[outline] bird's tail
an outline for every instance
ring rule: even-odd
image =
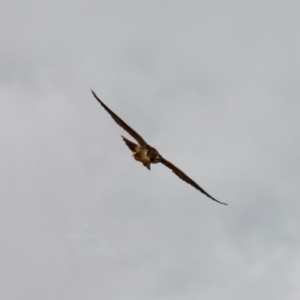
[[[122,136],[123,139],[126,144],[132,152],[136,152],[138,145],[130,141],[124,137]]]

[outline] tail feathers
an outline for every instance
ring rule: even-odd
[[[135,152],[137,149],[138,145],[130,141],[124,137],[122,135],[122,137],[124,141],[131,151]]]
[[[143,164],[149,171],[150,169],[150,162],[143,162]]]

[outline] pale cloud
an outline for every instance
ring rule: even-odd
[[[111,1],[59,1],[43,2],[4,1],[1,12],[0,92],[3,105],[0,114],[1,141],[0,236],[2,243],[0,296],[4,299],[176,299],[280,299],[293,300],[299,298],[299,170],[300,166],[299,117],[299,3],[295,1],[254,1],[250,2],[230,1],[167,1],[163,2]],[[115,124],[90,93],[91,86],[104,102],[137,131],[164,156],[187,173],[216,198],[229,203],[228,207],[219,206],[180,180],[162,165],[155,165],[150,172],[134,161],[120,137],[125,132]]]

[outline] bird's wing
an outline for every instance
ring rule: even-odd
[[[100,100],[93,90],[91,90],[92,93],[96,99],[102,106],[110,115],[119,126],[120,126],[126,131],[142,146],[147,146],[147,144],[145,140],[134,130],[128,125],[112,111]]]
[[[167,167],[171,169],[179,178],[188,183],[201,192],[211,199],[221,204],[227,205],[228,204],[219,201],[214,198],[210,195],[203,189],[194,181],[190,178],[183,172],[170,162],[167,160],[163,158],[161,162],[163,164]]]

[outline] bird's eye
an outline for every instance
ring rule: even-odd
[[[157,160],[159,160],[160,156],[159,158],[159,155],[156,155],[155,158]]]

